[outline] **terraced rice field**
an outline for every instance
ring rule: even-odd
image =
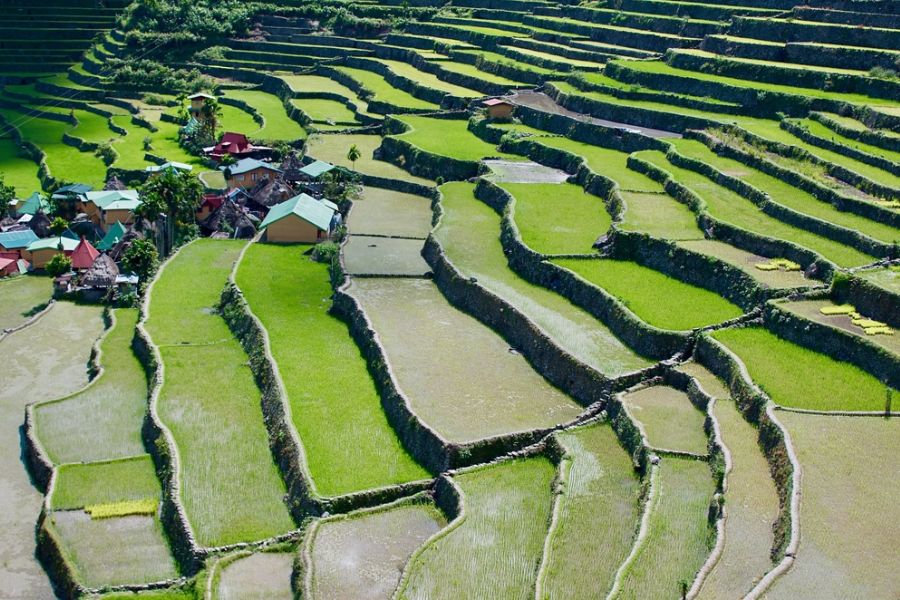
[[[772,588],[771,598],[788,598],[809,592],[820,598],[875,597],[890,595],[898,584],[892,560],[868,560],[872,556],[885,556],[897,535],[898,511],[891,498],[895,491],[897,478],[880,466],[896,450],[897,424],[895,420],[871,419],[779,413],[779,418],[790,433],[804,468],[801,492],[803,496],[800,516],[805,528],[794,568]],[[879,518],[872,520],[870,512],[878,512]]]
[[[449,183],[441,187],[443,215],[436,237],[447,254],[451,262],[467,276],[475,277],[479,283],[511,304],[534,322],[563,348],[574,356],[603,373],[612,376],[617,376],[649,366],[652,362],[641,357],[612,334],[604,324],[560,295],[526,281],[513,272],[508,265],[499,239],[500,217],[493,210],[473,196],[472,186],[464,183]]]
[[[742,312],[739,308],[712,292],[676,280],[662,273],[630,261],[610,260],[556,259],[554,263],[572,271],[589,282],[603,289],[620,300],[629,310],[650,325],[663,329],[684,330],[707,326],[739,317]]]
[[[315,158],[354,170],[365,175],[408,181],[425,185],[433,185],[429,180],[411,175],[399,167],[389,162],[375,159],[373,155],[376,149],[380,147],[382,139],[375,135],[335,134],[313,135],[307,142],[309,154]],[[347,158],[349,150],[354,144],[359,149],[361,157],[354,163]]]
[[[595,598],[611,591],[616,570],[626,557],[632,546],[640,512],[640,481],[634,472],[627,453],[620,446],[611,428],[605,425],[593,425],[561,434],[558,438],[569,458],[560,466],[565,484],[557,502],[555,527],[549,532],[540,586],[543,596],[549,598]]]
[[[0,468],[3,489],[7,491],[3,496],[3,545],[0,575],[7,584],[7,593],[21,597],[50,595],[50,584],[34,556],[34,522],[40,510],[41,494],[33,487],[20,461],[21,450],[19,432],[26,403],[50,399],[74,392],[87,383],[86,365],[93,341],[101,334],[103,327],[99,308],[62,303],[53,307],[45,316],[25,330],[13,334],[1,340],[10,370],[0,397],[0,404],[3,408],[2,462]]]
[[[707,454],[707,437],[703,431],[704,414],[693,405],[687,394],[669,386],[651,386],[623,395],[622,401],[631,413],[632,417],[640,423],[646,435],[649,446],[655,448],[685,452],[701,455]]]
[[[180,465],[180,491],[187,515],[201,543],[216,545],[261,539],[290,530],[293,524],[282,501],[285,487],[269,452],[259,401],[259,392],[247,365],[247,357],[215,309],[232,267],[242,248],[243,242],[200,240],[185,248],[166,266],[151,294],[146,329],[162,355],[164,379],[157,403],[160,420],[172,431]],[[214,378],[199,381],[195,374],[208,369],[217,374]]]
[[[620,585],[615,591],[615,598],[659,598],[676,596],[679,592],[678,582],[691,579],[707,557],[713,535],[707,523],[707,511],[714,489],[708,463],[690,459],[667,457],[662,460],[654,484],[655,489],[651,493],[647,534],[619,573]]]
[[[460,598],[478,598],[488,593],[511,599],[532,597],[536,571],[539,563],[551,508],[551,484],[555,470],[550,462],[542,458],[510,462],[461,474],[455,478],[465,499],[465,512],[438,538],[434,539],[411,561],[399,591],[399,598],[428,598],[436,595]]]
[[[306,137],[306,132],[298,122],[289,117],[281,100],[278,96],[257,90],[231,90],[225,96],[245,103],[256,109],[262,117],[264,122],[262,126],[254,129],[239,129],[256,139],[279,141],[296,141]]]
[[[399,386],[408,398],[415,413],[447,441],[459,443],[563,423],[575,418],[580,411],[574,402],[540,378],[517,353],[512,353],[502,338],[472,318],[451,307],[431,281],[416,279],[355,279],[348,291],[359,302],[378,333]],[[443,360],[437,365],[430,356],[442,356]]]
[[[746,365],[751,377],[777,404],[787,407],[816,410],[884,411],[885,401],[885,387],[878,379],[854,365],[842,362],[779,338],[761,327],[716,331],[712,335],[738,356]],[[815,380],[808,377],[784,377],[789,372],[815,374]]]
[[[309,598],[332,598],[343,597],[366,598],[390,598],[411,555],[430,538],[446,526],[446,518],[433,506],[420,502],[403,504],[375,511],[365,511],[320,522],[307,541],[308,567],[307,577]]]
[[[88,462],[133,456],[144,452],[141,429],[147,408],[147,380],[143,367],[131,350],[131,344],[139,314],[136,309],[117,309],[114,314],[114,324],[100,344],[102,372],[87,388],[67,397],[42,403],[35,407],[35,429],[50,459],[56,464]]]
[[[48,303],[52,294],[52,282],[49,278],[33,276],[35,277],[16,277],[0,283],[0,329],[10,329],[22,325]]]
[[[288,152],[340,166],[325,182],[298,181],[285,172],[278,184],[351,207],[324,246],[211,239],[192,241],[104,316],[101,307],[52,297],[53,281],[41,272],[0,282],[0,347],[7,366],[0,392],[0,595],[5,599],[198,600],[266,598],[467,599],[893,599],[900,586],[896,451],[898,338],[900,209],[900,21],[891,2],[724,3],[623,0],[618,3],[504,0],[326,3],[309,0],[229,7],[213,2],[5,2],[0,45],[0,174],[19,200],[75,182],[102,189],[111,175],[135,189],[155,162],[187,162],[208,191],[226,189],[224,175],[181,137],[188,94],[204,92],[221,98],[218,130],[247,135],[280,165]],[[236,196],[242,229],[264,217],[273,198]],[[137,220],[138,233],[161,244],[165,221]],[[694,406],[685,374],[715,400],[705,411]],[[3,210],[2,236],[28,226],[11,207]],[[176,237],[191,238],[194,222],[185,206]],[[2,247],[4,269],[28,250]],[[53,200],[45,214],[73,218]],[[172,35],[177,51],[152,50]],[[747,398],[749,382],[771,399]],[[234,238],[230,221],[214,238]],[[829,314],[849,304],[861,315]]]
[[[601,199],[588,194],[579,186],[568,184],[525,184],[505,183],[500,185],[515,199],[514,218],[525,244],[536,251],[546,255],[561,254],[589,254],[595,241],[609,229],[612,221]]]
[[[18,195],[27,196],[31,191],[41,189],[41,184],[37,176],[38,165],[31,160],[20,155],[18,144],[10,137],[0,137],[0,163],[3,167],[4,184],[14,186]]]
[[[293,596],[290,583],[293,556],[289,553],[267,552],[269,553],[258,553],[237,559],[222,567],[214,597],[224,600],[237,600],[245,598],[269,598],[273,600],[290,600]]]
[[[366,370],[366,364],[343,322],[328,314],[331,290],[326,267],[304,256],[309,246],[282,246],[254,244],[242,259],[236,281],[245,294],[251,309],[267,330],[273,355],[286,390],[294,426],[299,433],[313,481],[320,495],[332,496],[425,478],[429,474],[408,455],[393,432],[382,410],[375,385]],[[305,360],[297,360],[294,341],[298,331],[305,331],[304,348]]]
[[[477,161],[484,158],[505,158],[515,160],[521,157],[498,151],[493,145],[483,142],[467,129],[467,121],[455,119],[441,119],[430,117],[410,115],[404,115],[396,118],[412,129],[397,136],[416,147],[434,154],[463,161]]]

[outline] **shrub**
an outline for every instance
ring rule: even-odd
[[[57,277],[70,271],[72,266],[72,262],[70,258],[62,254],[57,254],[51,258],[49,262],[46,264],[45,269],[48,274],[53,277]]]
[[[122,263],[124,268],[138,275],[142,282],[149,281],[158,268],[159,262],[157,249],[151,241],[146,239],[140,239],[133,241],[123,256]]]
[[[318,243],[314,248],[313,253],[313,257],[316,261],[327,264],[331,264],[338,254],[339,250],[338,244],[331,241]]]

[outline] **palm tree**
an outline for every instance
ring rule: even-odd
[[[350,148],[347,155],[347,159],[351,161],[354,171],[355,169],[355,162],[361,157],[361,153],[357,146],[358,145],[353,144]]]

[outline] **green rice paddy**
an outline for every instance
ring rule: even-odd
[[[144,452],[141,430],[147,407],[147,381],[144,368],[130,349],[138,316],[137,309],[116,309],[114,327],[106,334],[100,346],[102,374],[84,389],[69,397],[37,405],[34,412],[36,432],[50,459],[56,464],[95,461],[133,456]]]
[[[501,187],[511,194],[515,201],[513,217],[525,244],[534,250],[545,255],[560,254],[590,254],[595,241],[608,231],[612,221],[601,198],[586,193],[580,186],[569,184],[531,184],[501,183]]]
[[[511,600],[533,598],[536,572],[539,564],[551,509],[551,484],[555,471],[552,464],[543,457],[513,461],[464,473],[455,478],[465,498],[465,513],[439,538],[434,540],[413,558],[408,569],[408,578],[399,590],[399,598],[408,599],[442,597],[465,599],[483,598],[488,595]]]
[[[687,330],[706,326],[736,318],[742,314],[740,308],[714,293],[679,281],[660,272],[629,261],[605,259],[600,260],[558,259],[554,263],[572,271],[589,282],[603,289],[617,298],[636,315],[650,325],[663,329],[676,330]]]
[[[488,206],[474,197],[471,183],[446,183],[441,189],[444,214],[435,235],[453,264],[466,275],[477,279],[478,283],[516,307],[548,334],[558,345],[585,363],[610,376],[616,376],[649,366],[652,361],[642,358],[612,334],[604,324],[560,295],[526,281],[514,273],[509,267],[499,239],[500,217]]]
[[[215,308],[232,266],[243,246],[243,241],[200,240],[184,248],[162,271],[152,293],[146,327],[154,343],[160,347],[165,375],[158,402],[159,419],[171,430],[177,446],[180,469],[180,498],[200,543],[212,546],[261,539],[290,530],[293,525],[282,499],[286,488],[271,457],[259,402],[260,394],[247,364],[247,356]],[[211,377],[197,378],[200,372],[210,373]]]
[[[821,410],[879,411],[885,408],[885,386],[876,378],[855,366],[848,363],[839,361],[777,337],[768,331],[758,327],[715,331],[713,336],[731,350],[745,363],[752,379],[779,405],[795,408]]]
[[[396,136],[425,151],[437,155],[464,161],[475,161],[485,158],[499,157],[511,160],[523,160],[520,156],[501,152],[493,145],[483,141],[467,129],[467,120],[438,118],[410,115],[395,116],[412,129]]]
[[[238,272],[237,283],[244,293],[251,308],[268,332],[273,355],[286,389],[294,425],[300,436],[311,475],[320,495],[331,496],[420,479],[428,478],[429,474],[412,459],[399,442],[384,414],[375,385],[367,371],[366,363],[343,322],[329,314],[331,289],[326,266],[312,261],[305,253],[311,247],[254,244],[245,255]],[[305,360],[296,360],[296,332],[303,332]]]
[[[248,130],[238,130],[255,139],[278,141],[291,141],[300,140],[306,138],[306,132],[298,122],[289,117],[281,99],[276,95],[257,90],[231,90],[226,93],[226,97],[247,103],[260,113],[264,121],[263,127],[257,126]]]

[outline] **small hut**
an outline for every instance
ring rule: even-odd
[[[119,274],[119,270],[115,262],[109,255],[101,254],[93,263],[80,279],[80,287],[101,290],[106,290],[116,285],[116,281]]]
[[[71,254],[72,268],[78,270],[86,270],[91,268],[100,254],[98,250],[84,237],[82,236],[78,245]]]
[[[305,176],[300,172],[304,165],[302,161],[295,152],[291,152],[282,162],[281,167],[283,179],[287,182],[294,183],[301,181]]]
[[[498,98],[492,98],[482,102],[482,104],[486,109],[488,114],[491,119],[504,120],[509,119],[512,115],[515,105],[505,100]]]

